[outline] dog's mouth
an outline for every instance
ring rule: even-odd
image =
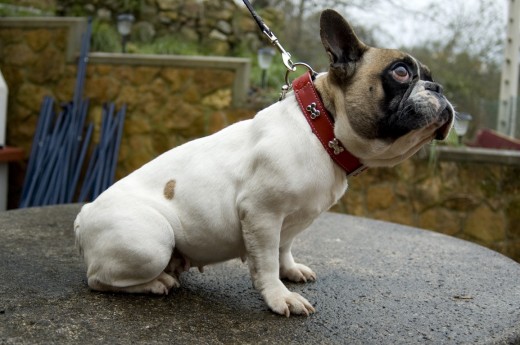
[[[451,129],[454,121],[455,115],[454,111],[451,105],[448,102],[446,106],[439,115],[439,119],[442,124],[435,132],[434,139],[440,141],[444,140],[448,136]]]

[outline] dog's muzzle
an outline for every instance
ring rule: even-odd
[[[434,140],[444,140],[448,135],[454,120],[455,114],[452,106],[443,94],[443,89],[441,85],[437,83],[428,81],[419,81],[413,89],[407,101],[413,103],[414,112],[424,119],[426,125],[435,123],[439,126],[435,133]]]

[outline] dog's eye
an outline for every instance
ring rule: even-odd
[[[404,83],[409,81],[411,77],[411,75],[406,67],[402,65],[398,65],[393,69],[392,70],[392,77],[397,81],[401,83]]]

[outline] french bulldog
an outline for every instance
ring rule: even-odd
[[[292,91],[284,99],[259,112],[254,118],[236,123],[212,135],[192,141],[168,151],[111,186],[94,201],[83,206],[74,223],[76,242],[87,266],[88,285],[92,290],[134,293],[168,294],[169,290],[180,286],[179,275],[191,267],[200,267],[236,258],[247,260],[253,284],[273,312],[288,316],[292,314],[308,315],[316,310],[302,295],[287,290],[281,279],[297,282],[315,281],[316,275],[309,267],[295,262],[291,250],[294,238],[340,199],[347,189],[347,174],[332,159],[311,129]],[[369,47],[359,40],[351,27],[341,15],[332,10],[324,10],[320,20],[320,32],[323,45],[330,58],[330,71],[318,75],[313,82],[334,125],[333,132],[338,141],[366,167],[393,166],[410,157],[426,144],[446,137],[454,121],[454,109],[443,93],[442,87],[432,79],[429,69],[412,56],[397,50]]]

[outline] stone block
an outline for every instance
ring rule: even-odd
[[[410,182],[410,181],[414,181],[416,177],[415,172],[415,164],[413,160],[409,159],[399,164],[396,168],[399,179]]]
[[[163,119],[162,126],[169,130],[184,130],[189,129],[191,134],[195,133],[195,135],[202,136],[205,131],[205,127],[199,127],[193,126],[197,118],[202,117],[203,113],[200,107],[195,106],[184,103],[179,103],[171,113],[165,114],[159,114]]]
[[[199,71],[201,72],[193,76],[193,81],[200,93],[204,95],[211,93],[223,88],[231,88],[235,77],[234,73],[230,71],[217,71],[209,69],[204,69]]]
[[[478,199],[476,196],[469,194],[456,194],[450,195],[444,198],[442,205],[446,208],[452,210],[461,211],[465,212],[473,210],[480,203],[482,199]]]
[[[182,1],[178,0],[157,0],[156,2],[160,10],[165,10],[178,11],[182,4]]]
[[[503,173],[501,176],[501,180],[503,185],[502,189],[513,195],[520,195],[520,178],[518,178],[520,175],[520,167],[516,166],[503,167]]]
[[[136,85],[145,85],[151,82],[155,79],[159,72],[159,67],[154,67],[141,66],[131,69],[131,74],[132,78],[131,81]]]
[[[442,183],[441,179],[437,176],[432,176],[431,178],[424,180],[420,182],[416,183],[415,187],[412,192],[413,194],[414,202],[417,203],[416,208],[421,209],[427,208],[433,205],[437,205],[441,200],[441,195]]]
[[[135,108],[136,102],[139,98],[141,96],[137,91],[135,87],[128,85],[122,85],[119,93],[116,99],[117,102],[122,104],[123,103],[127,104],[128,108],[128,110],[131,110]]]
[[[76,82],[76,81],[75,77],[69,76],[68,76],[59,80],[56,87],[55,92],[56,97],[58,101],[68,101],[72,99]]]
[[[37,29],[31,30],[26,32],[25,39],[29,47],[35,52],[39,52],[47,47],[51,40],[52,36],[52,32],[46,29]]]
[[[16,96],[16,100],[24,107],[30,110],[35,112],[39,112],[44,95],[45,96],[52,96],[52,94],[47,87],[40,86],[29,83],[25,83],[20,87]]]
[[[86,82],[85,89],[85,96],[97,102],[102,102],[113,101],[117,98],[119,91],[121,87],[119,82],[115,79],[109,76],[101,76],[99,77],[93,77],[89,78]]]
[[[160,71],[160,76],[167,81],[168,84],[171,92],[175,92],[179,90],[180,90],[181,86],[183,83],[183,79],[182,79],[178,69],[166,68],[165,68]]]
[[[376,185],[368,188],[367,193],[367,208],[369,212],[387,209],[391,207],[395,200],[395,195],[393,189],[391,185],[386,184],[384,185]]]
[[[37,84],[43,84],[49,82],[53,82],[61,79],[63,76],[65,68],[65,55],[53,47],[49,47],[41,52],[36,62],[32,66],[28,67],[28,80]]]
[[[126,82],[130,83],[133,81],[133,77],[134,71],[133,69],[128,67],[129,66],[116,66],[111,70],[111,74],[118,80],[122,83],[126,83]],[[90,65],[88,70],[89,72],[90,70]]]
[[[203,10],[203,7],[202,2],[201,4],[199,0],[184,0],[184,3],[181,9],[181,13],[183,17],[194,19],[194,18],[198,18]]]
[[[0,43],[1,41],[5,48],[5,46],[15,43],[18,43],[23,41],[25,36],[24,35],[24,30],[20,29],[16,29],[2,28],[2,30],[0,30]],[[2,53],[0,50],[0,54]]]
[[[24,80],[24,76],[21,69],[15,66],[8,66],[2,65],[1,68],[2,73],[5,80],[9,88],[9,91],[12,95],[12,93],[17,91],[19,87],[23,84]]]
[[[185,26],[180,29],[180,34],[183,39],[184,40],[192,42],[198,42],[200,38],[199,35],[199,34],[195,28]]]
[[[227,36],[223,33],[218,30],[215,29],[210,32],[209,37],[210,39],[220,41],[227,41]]]
[[[505,250],[501,252],[518,262],[520,262],[520,240],[514,240],[516,241],[511,241],[506,244],[506,246]]]
[[[231,106],[232,97],[230,89],[221,89],[207,96],[202,99],[202,104],[217,110],[222,110]]]
[[[216,25],[217,30],[227,35],[231,34],[233,32],[232,27],[227,21],[223,20],[219,20]]]
[[[520,198],[515,198],[507,204],[506,213],[508,220],[508,237],[516,240],[520,240]]]
[[[24,67],[30,66],[36,62],[38,58],[29,47],[27,44],[21,43],[16,44],[8,45],[2,49],[3,53],[2,55],[3,59],[3,65],[11,65],[15,66]]]
[[[92,67],[97,75],[107,75],[111,74],[114,68],[114,66],[100,64],[98,65],[92,65]]]
[[[38,119],[35,112],[31,116],[24,120],[20,120],[10,121],[10,128],[8,138],[14,140],[9,142],[19,147],[23,148],[23,149],[27,155],[30,151],[32,141],[36,128]]]
[[[414,215],[414,211],[411,203],[404,201],[406,202],[400,202],[395,205],[389,213],[389,217],[388,220],[392,222],[411,226],[415,225]]]
[[[424,212],[419,215],[418,226],[422,228],[432,230],[449,235],[455,236],[462,231],[461,227],[462,223],[460,214],[452,210],[440,207],[435,207],[437,208],[432,208]]]
[[[464,233],[471,237],[486,243],[486,244],[505,240],[506,235],[505,230],[505,219],[503,214],[501,211],[495,212],[487,205],[483,204],[472,211],[466,220],[464,227]]]
[[[183,101],[187,102],[188,103],[198,103],[201,99],[201,95],[196,85],[192,84],[184,90],[182,97]]]
[[[439,172],[444,188],[454,190],[460,188],[460,184],[458,178],[457,178],[459,170],[459,165],[454,162],[439,162]]]
[[[211,133],[211,134],[217,132],[222,129],[226,127],[228,124],[226,113],[222,111],[218,111],[211,113],[208,117],[208,123],[206,132]]]
[[[148,119],[147,119],[143,116],[128,116],[125,122],[124,129],[125,136],[126,135],[130,135],[150,133],[151,127]]]

